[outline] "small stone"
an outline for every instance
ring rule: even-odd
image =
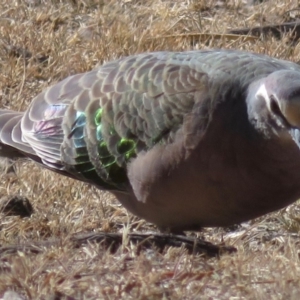
[[[33,208],[31,204],[27,198],[22,196],[16,195],[12,196],[5,196],[0,199],[0,211],[6,215],[7,216],[19,216],[23,218],[24,217],[30,217],[33,212]]]

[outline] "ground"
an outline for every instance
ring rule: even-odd
[[[126,239],[128,232],[158,232],[154,226],[129,214],[109,193],[102,192],[90,186],[53,173],[25,160],[18,160],[9,171],[3,168],[0,175],[0,196],[17,195],[27,197],[35,209],[31,217],[6,216],[3,212],[0,221],[0,296],[10,299],[6,291],[15,291],[20,299],[300,299],[299,214],[300,206],[296,203],[285,209],[231,228],[208,228],[194,235],[214,243],[235,246],[238,252],[232,254],[224,254],[219,257],[210,257],[197,253],[189,254],[185,248],[166,247],[162,252],[153,247],[141,250]],[[99,1],[85,0],[53,1],[39,0],[0,0],[0,108],[24,110],[35,96],[46,87],[72,74],[89,70],[102,63],[123,56],[147,51],[164,50],[181,50],[219,48],[241,49],[266,54],[296,62],[300,61],[300,47],[298,41],[293,39],[290,33],[278,39],[272,36],[251,37],[229,35],[228,31],[232,29],[295,21],[300,15],[298,1],[289,0],[283,1],[237,1],[131,0]],[[70,237],[74,234],[99,231],[123,233],[124,239],[122,246],[112,251],[97,243],[90,243],[74,248]],[[16,251],[16,244],[37,247],[37,251],[29,251],[21,247]]]

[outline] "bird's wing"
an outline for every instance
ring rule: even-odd
[[[194,55],[165,52],[159,52],[128,57],[111,62],[89,72],[72,76],[45,90],[35,98],[19,123],[13,130],[17,132],[13,146],[19,144],[23,151],[31,153],[31,148],[37,156],[41,158],[44,164],[51,168],[65,170],[89,181],[96,181],[105,188],[121,184],[127,180],[126,165],[129,160],[135,157],[139,151],[150,149],[157,144],[171,143],[183,125],[184,118],[188,119],[187,115],[193,112],[196,102],[200,103],[207,98],[207,76],[205,72],[195,69],[193,61]],[[207,109],[204,104],[203,109]],[[187,128],[187,138],[189,133]]]

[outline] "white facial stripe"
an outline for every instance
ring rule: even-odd
[[[265,99],[267,107],[268,107],[269,111],[271,110],[270,107],[270,99],[267,92],[266,87],[264,83],[262,83],[258,89],[255,95],[255,98],[262,97],[264,98],[262,99]]]

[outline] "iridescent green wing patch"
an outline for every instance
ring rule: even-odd
[[[117,149],[121,156],[122,154],[124,157],[126,162],[128,162],[128,161],[136,156],[136,144],[137,144],[133,139],[129,139],[123,138],[118,142]]]
[[[86,142],[86,117],[85,113],[81,112],[76,112],[75,119],[70,127],[70,131],[65,142],[67,142],[69,147],[64,147],[62,152],[63,160],[68,163],[66,165],[67,170],[73,174],[77,177],[85,180],[91,183],[101,186],[102,188],[110,190],[114,188],[99,176],[95,166],[91,160],[90,157]]]
[[[113,186],[122,188],[123,184],[127,184],[128,181],[127,176],[126,165],[132,158],[136,157],[136,141],[132,139],[119,137],[113,125],[110,125],[109,128],[108,133],[103,134],[104,127],[102,121],[103,108],[99,108],[95,113],[94,121],[96,126],[96,137],[98,145],[97,148],[98,159],[100,164],[100,168],[96,169],[101,178]],[[114,146],[111,141],[109,146],[109,140],[116,141]]]

